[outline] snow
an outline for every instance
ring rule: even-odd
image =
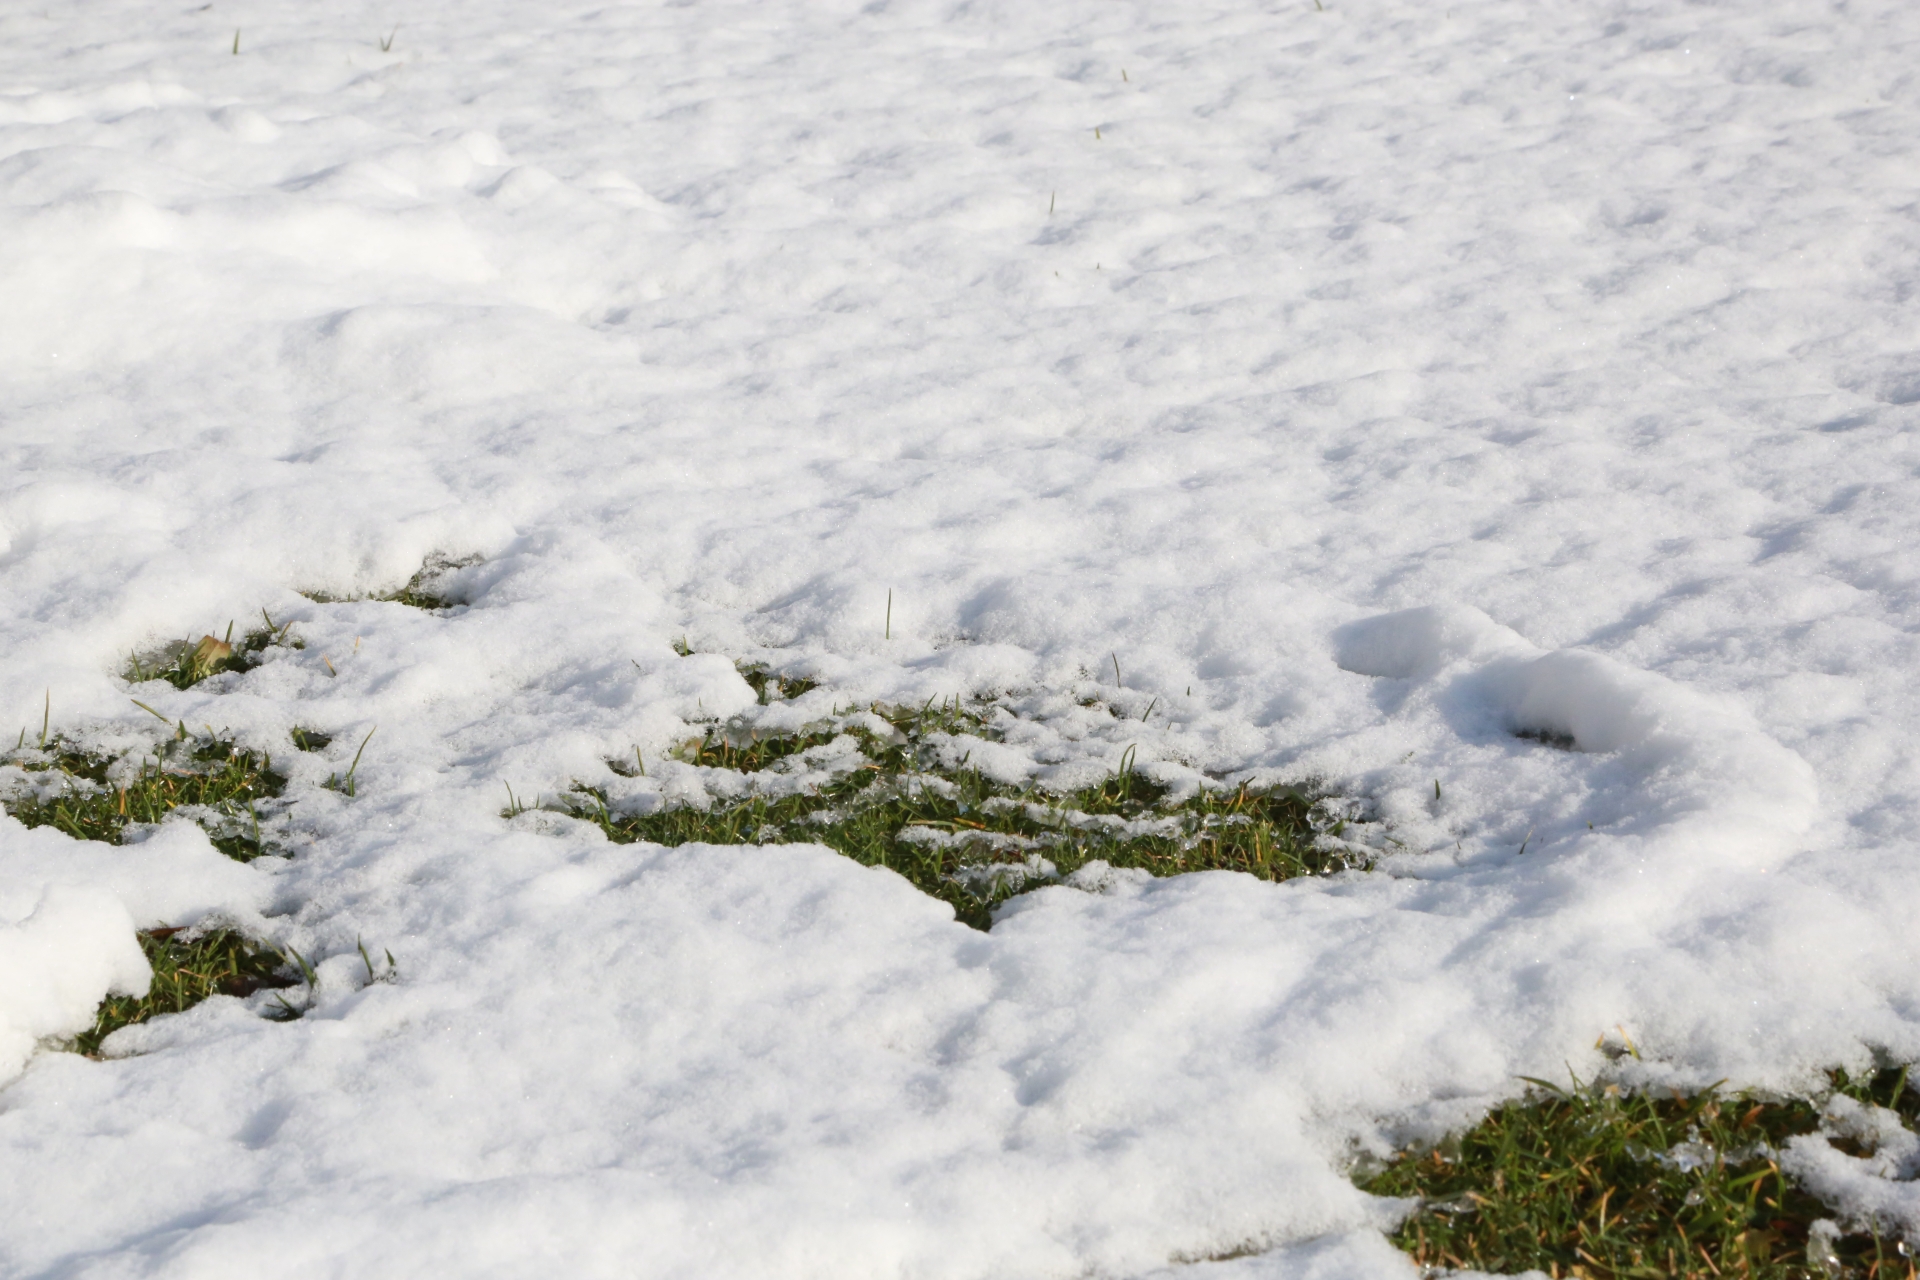
[[[29,913],[0,927],[0,1069],[9,1079],[19,1073],[40,1039],[73,1035],[91,1028],[100,998],[109,993],[145,996],[152,975],[133,933],[133,923],[124,906],[110,893],[62,887],[43,892]]]
[[[1844,1097],[1830,1098],[1819,1133],[1790,1137],[1780,1163],[1784,1170],[1827,1203],[1846,1206],[1842,1214],[1851,1230],[1873,1230],[1910,1240],[1920,1232],[1920,1164],[1920,1138],[1903,1126],[1897,1113]],[[1829,1137],[1848,1137],[1866,1149],[1864,1155],[1849,1155],[1832,1146]]]
[[[289,770],[288,859],[227,864],[186,824],[112,851],[0,823],[0,1273],[73,1276],[458,1274],[1257,1278],[1408,1274],[1379,1233],[1397,1213],[1344,1179],[1353,1152],[1469,1121],[1526,1075],[1592,1074],[1628,1035],[1658,1080],[1806,1087],[1821,1067],[1920,1057],[1916,585],[1915,76],[1920,12],[1896,3],[1282,4],[459,4],[415,10],[228,0],[206,7],[50,0],[0,17],[0,723],[123,742],[164,716],[228,731]],[[611,846],[584,823],[498,811],[641,753],[657,766],[623,796],[695,794],[664,754],[703,716],[792,716],[993,691],[1021,714],[992,770],[1072,786],[1134,753],[1158,777],[1322,778],[1369,802],[1383,869],[1313,883],[1089,874],[1016,900],[983,936],[896,878],[814,849]],[[285,1024],[227,997],[114,1037],[106,1062],[29,1049],[145,979],[134,927],[232,921],[318,961],[312,1011]],[[185,691],[120,679],[128,655],[267,612],[306,643]],[[1913,1216],[1910,1190],[1811,1141],[1792,1156],[1859,1204]],[[758,710],[733,658],[822,680],[796,707]],[[460,608],[436,614],[378,601],[433,557]],[[353,797],[323,789],[370,732]],[[289,749],[294,726],[334,735],[319,755]]]

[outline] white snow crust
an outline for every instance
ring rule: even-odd
[[[1591,1075],[1631,1042],[1650,1081],[1808,1088],[1828,1066],[1920,1058],[1920,458],[1919,8],[1901,3],[1225,3],[684,3],[51,0],[0,8],[0,721],[122,747],[159,728],[131,699],[272,754],[290,778],[280,857],[230,864],[186,821],[111,850],[0,819],[0,1272],[13,1276],[1116,1277],[1197,1280],[1409,1275],[1381,1234],[1404,1208],[1362,1195],[1343,1172],[1355,1154],[1468,1123],[1530,1076]],[[632,805],[725,797],[665,753],[713,717],[788,729],[838,709],[1000,693],[1019,721],[975,762],[996,778],[1075,786],[1134,756],[1163,780],[1322,781],[1363,804],[1380,869],[1314,881],[1083,875],[1014,900],[982,935],[896,877],[812,847],[612,846],[588,824],[501,806],[590,781]],[[105,994],[145,989],[136,927],[230,923],[316,960],[310,1012],[285,1024],[227,996],[115,1035],[102,1062],[54,1050]],[[128,656],[267,612],[306,643],[186,690],[124,679]],[[1909,1150],[1864,1163],[1813,1137],[1788,1157],[1857,1212],[1917,1223]],[[758,708],[735,659],[823,682],[793,704]],[[432,559],[454,609],[380,602]],[[320,787],[372,731],[351,797]],[[294,726],[334,736],[323,753],[292,751]]]

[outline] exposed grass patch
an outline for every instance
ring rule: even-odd
[[[229,930],[218,930],[186,938],[182,929],[145,930],[138,938],[153,971],[152,984],[146,997],[110,997],[100,1005],[94,1027],[73,1040],[72,1048],[89,1056],[98,1056],[101,1043],[112,1032],[159,1015],[184,1011],[214,994],[243,997],[260,990],[297,986],[299,979],[282,973],[289,963],[284,953]],[[281,1017],[297,1016],[291,1007],[283,1004]]]
[[[292,730],[290,735],[296,749],[306,752],[320,752],[332,743],[333,736],[309,729],[297,727]]]
[[[223,640],[208,633],[199,639],[176,642],[144,658],[138,654],[131,656],[123,678],[135,683],[161,679],[183,691],[211,676],[229,671],[246,671],[260,665],[262,652],[273,644],[299,649],[304,644],[289,634],[290,624],[277,625],[263,610],[264,627],[251,630],[236,644],[233,639],[233,624],[229,623]]]
[[[820,686],[816,681],[806,678],[781,676],[770,673],[764,664],[736,664],[741,676],[755,692],[761,705],[767,705],[776,699],[793,699]]]
[[[1527,729],[1514,731],[1514,736],[1519,739],[1536,743],[1558,750],[1571,752],[1579,749],[1576,740],[1571,734],[1545,729],[1537,730]]]
[[[19,770],[0,806],[26,826],[53,826],[79,839],[119,844],[136,824],[156,823],[178,811],[203,826],[216,849],[243,863],[270,852],[260,828],[259,804],[280,798],[287,779],[272,770],[271,760],[213,735],[192,738],[183,727],[136,762],[79,748],[58,739],[34,749],[18,747],[0,761]],[[177,927],[142,932],[139,940],[154,972],[147,997],[110,997],[101,1005],[94,1027],[74,1040],[72,1047],[88,1055],[97,1055],[101,1041],[115,1030],[162,1014],[183,1011],[214,993],[244,996],[261,989],[293,986],[300,980],[282,973],[291,963],[283,952],[227,929],[191,935]],[[284,1001],[285,1016],[298,1016]]]
[[[672,753],[671,757],[696,766],[748,773],[764,771],[780,761],[831,743],[841,736],[839,730],[827,729],[790,734],[731,736],[721,730],[710,730],[702,737],[686,741]]]
[[[407,585],[394,592],[373,597],[379,601],[397,603],[408,607],[431,611],[449,608],[456,602],[438,588],[431,579],[439,577],[438,573],[431,576],[423,569],[420,573],[416,573]]]
[[[890,867],[930,894],[950,903],[964,922],[985,929],[995,905],[1097,861],[1165,876],[1203,870],[1233,869],[1271,880],[1331,873],[1361,864],[1343,845],[1319,838],[1338,820],[1326,820],[1314,797],[1293,789],[1207,788],[1178,799],[1134,769],[1130,757],[1102,783],[1064,794],[994,782],[965,763],[950,765],[957,744],[995,737],[986,714],[957,704],[881,712],[884,735],[871,719],[797,733],[756,736],[715,727],[675,752],[686,763],[749,774],[774,768],[819,767],[824,779],[802,791],[772,792],[705,809],[681,805],[642,815],[615,815],[602,792],[583,787],[561,801],[572,813],[597,823],[615,842],[821,843],[865,865]]]
[[[280,797],[287,779],[272,770],[270,759],[215,736],[189,737],[183,728],[133,765],[56,740],[43,749],[18,748],[0,760],[23,771],[26,785],[2,801],[7,811],[27,826],[51,825],[80,839],[122,843],[130,825],[157,823],[176,810],[184,810],[205,829],[217,849],[241,862],[249,861],[267,851],[260,829],[258,804]]]
[[[456,559],[435,552],[428,557],[421,567],[404,586],[391,592],[365,597],[337,595],[322,591],[300,591],[301,595],[315,603],[328,604],[343,603],[362,598],[401,604],[408,607],[431,611],[451,608],[464,602],[455,597],[452,586],[446,579],[455,571],[481,563],[481,557],[469,556]]]
[[[1395,1242],[1426,1268],[1513,1273],[1535,1268],[1556,1277],[1833,1277],[1848,1275],[1884,1280],[1915,1275],[1911,1247],[1871,1232],[1844,1234],[1813,1227],[1833,1211],[1795,1185],[1780,1169],[1775,1156],[1788,1136],[1817,1131],[1821,1111],[1807,1100],[1779,1100],[1710,1089],[1690,1097],[1623,1094],[1616,1088],[1561,1089],[1536,1080],[1533,1094],[1500,1107],[1459,1139],[1432,1150],[1406,1152],[1385,1168],[1360,1170],[1359,1185],[1377,1195],[1420,1198],[1422,1207],[1401,1226]],[[1834,1090],[1899,1112],[1911,1128],[1920,1103],[1902,1069],[1855,1081],[1835,1072]]]

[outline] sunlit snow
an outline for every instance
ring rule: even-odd
[[[288,857],[230,863],[188,822],[109,849],[0,817],[0,1275],[1100,1278],[1174,1280],[1411,1275],[1381,1234],[1396,1214],[1347,1180],[1354,1154],[1468,1122],[1531,1076],[1593,1075],[1604,1037],[1632,1037],[1651,1079],[1794,1089],[1828,1066],[1920,1058],[1920,302],[1920,8],[1897,0],[1538,4],[1515,0],[937,2],[25,0],[0,7],[0,728],[125,742],[167,720],[221,729],[289,770]],[[1082,785],[1131,753],[1166,778],[1316,779],[1364,803],[1378,870],[1275,885],[1236,875],[1084,878],[1015,899],[983,935],[897,877],[813,847],[611,846],[588,824],[500,811],[684,741],[691,723],[997,692],[1036,708],[1028,730],[980,756],[997,777]],[[316,961],[312,1011],[285,1023],[227,996],[119,1033],[100,1062],[56,1050],[106,993],[144,984],[134,928],[224,919]],[[267,613],[306,642],[186,691],[123,679],[129,656]],[[1793,1157],[1834,1193],[1920,1221],[1906,1177],[1809,1140]],[[764,660],[822,683],[792,707],[758,708],[734,660]],[[433,558],[462,606],[438,613],[380,601]],[[352,797],[320,786],[372,731]],[[290,749],[295,726],[333,735],[321,754]]]

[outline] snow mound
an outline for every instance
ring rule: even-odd
[[[145,995],[152,973],[133,933],[132,921],[123,905],[110,893],[65,886],[47,890],[23,919],[0,916],[0,1084],[19,1074],[40,1039],[75,1035],[93,1026],[98,1005],[108,994]]]
[[[20,1072],[37,1040],[73,1035],[93,1025],[98,1004],[109,994],[145,995],[151,972],[135,935],[136,930],[165,925],[187,927],[212,917],[264,931],[270,880],[260,871],[237,863],[217,851],[199,828],[184,820],[164,823],[139,842],[122,847],[76,840],[48,827],[26,829],[11,817],[0,816],[0,1086]]]
[[[1608,760],[1593,766],[1569,760],[1590,793],[1557,822],[1539,823],[1541,808],[1519,799],[1513,807],[1531,817],[1532,846],[1631,843],[1616,856],[1654,856],[1663,850],[1705,866],[1777,864],[1811,828],[1820,809],[1816,778],[1806,761],[1771,738],[1743,710],[1599,653],[1575,650],[1544,652],[1470,607],[1416,608],[1350,623],[1335,634],[1340,667],[1393,684],[1391,703],[1401,717],[1435,719],[1436,729],[1482,745],[1517,737]],[[1381,790],[1386,808],[1402,820],[1405,835],[1438,847],[1448,841],[1428,807],[1390,783]]]

